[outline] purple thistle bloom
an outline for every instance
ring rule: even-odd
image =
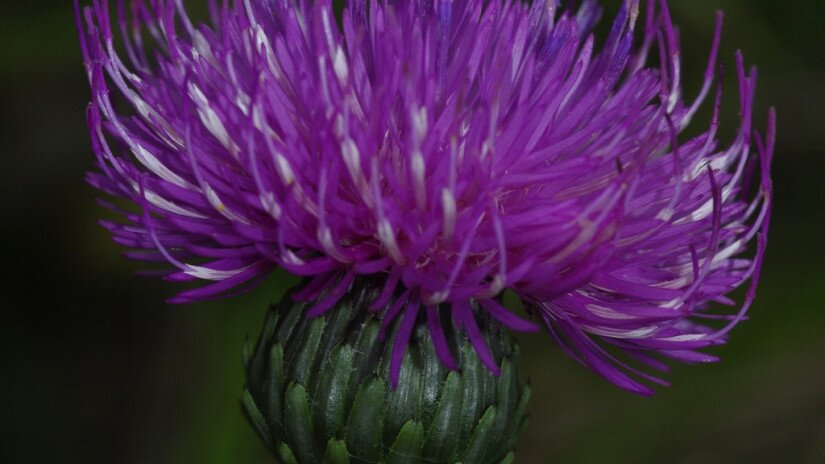
[[[116,49],[107,0],[95,0],[93,6],[77,10],[84,60],[93,93],[87,117],[99,169],[87,176],[93,187],[141,206],[137,213],[107,205],[124,216],[123,223],[103,222],[118,243],[139,250],[129,257],[174,264],[168,280],[211,282],[173,298],[178,303],[221,297],[253,287],[277,266],[312,280],[299,297],[317,301],[309,316],[329,312],[359,275],[382,275],[385,289],[371,307],[387,325],[400,319],[390,370],[394,381],[412,329],[419,319],[431,329],[437,353],[445,365],[456,368],[438,315],[447,310],[472,341],[481,359],[495,373],[497,368],[479,330],[472,301],[511,330],[529,331],[538,327],[503,308],[498,296],[510,289],[571,355],[618,386],[645,395],[653,392],[639,380],[663,381],[626,365],[619,355],[663,371],[662,357],[693,363],[716,360],[696,350],[722,343],[753,301],[766,244],[771,193],[770,168],[776,125],[772,111],[765,140],[751,129],[756,71],[746,72],[741,53],[736,60],[741,122],[734,139],[726,148],[717,139],[722,84],[717,59],[721,33],[720,13],[702,89],[693,101],[682,99],[679,40],[665,1],[647,1],[644,24],[637,29],[640,1],[625,0],[604,44],[597,46],[591,31],[602,12],[596,2],[535,1],[532,6],[512,1],[435,0],[383,1],[349,0],[339,24],[329,0],[248,0],[210,4],[212,26],[193,24],[179,0],[132,1],[130,10],[119,1],[117,15],[125,58]],[[679,138],[717,81],[710,128],[687,141]],[[711,303],[736,304],[726,294],[747,283],[749,287],[739,309],[715,315]],[[657,52],[658,66],[647,68],[649,51]]]

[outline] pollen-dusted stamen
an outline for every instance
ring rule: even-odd
[[[697,95],[685,101],[679,37],[665,0],[624,0],[604,41],[592,32],[602,12],[597,1],[429,0],[402,2],[349,0],[338,21],[331,0],[260,1],[236,0],[213,5],[212,24],[193,24],[180,0],[131,0],[131,9],[118,2],[117,25],[123,33],[123,54],[116,47],[107,0],[92,0],[92,7],[76,7],[84,67],[93,92],[87,116],[98,169],[87,177],[98,190],[141,206],[142,214],[123,212],[124,223],[104,222],[116,242],[138,250],[132,258],[172,263],[169,280],[210,282],[173,298],[178,303],[226,296],[255,284],[277,266],[311,280],[301,295],[316,302],[309,313],[324,317],[363,275],[378,279],[380,291],[364,308],[383,321],[382,335],[398,326],[389,367],[395,380],[407,343],[419,326],[428,327],[437,357],[452,369],[460,364],[444,335],[443,319],[463,328],[485,365],[498,370],[475,322],[478,312],[513,330],[534,330],[538,321],[575,357],[617,385],[641,394],[652,393],[641,381],[660,381],[625,365],[621,352],[657,370],[662,356],[692,363],[714,359],[694,351],[720,343],[751,305],[765,252],[771,207],[770,166],[774,148],[775,116],[772,111],[764,139],[752,129],[757,72],[748,70],[741,52],[736,55],[740,126],[728,143],[719,140],[723,83],[719,58],[723,15],[718,14],[703,80]],[[715,89],[708,128],[689,140],[682,136]],[[503,291],[515,293],[536,321],[524,321],[500,306]],[[712,302],[734,303],[728,294],[747,283],[749,289],[735,314],[712,313]],[[659,53],[655,67],[649,65],[649,53]]]
[[[442,235],[444,239],[450,239],[453,235],[455,228],[457,207],[455,198],[452,193],[448,188],[443,188],[441,197],[442,201],[443,215],[443,231]]]

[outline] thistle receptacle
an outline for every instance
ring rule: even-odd
[[[517,369],[518,349],[504,328],[478,311],[485,342],[489,347],[501,375],[494,377],[481,365],[469,340],[446,317],[442,322],[462,367],[461,371],[450,370],[441,364],[434,350],[430,331],[422,324],[415,329],[401,363],[397,388],[391,388],[387,372],[393,353],[392,347],[403,328],[388,329],[362,308],[377,297],[381,288],[381,281],[360,279],[331,312],[311,320],[304,316],[311,303],[296,303],[288,296],[269,311],[261,336],[253,350],[249,349],[246,361],[247,381],[244,404],[248,417],[265,442],[284,463],[374,463],[378,462],[475,463],[510,463],[514,458],[513,448],[526,420],[526,409],[530,394],[529,386],[522,386]]]

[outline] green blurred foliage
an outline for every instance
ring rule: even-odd
[[[255,337],[268,303],[277,299],[295,279],[278,272],[253,292],[230,301],[171,307],[162,302],[176,287],[155,280],[133,277],[139,266],[120,258],[118,249],[95,222],[104,212],[92,202],[96,195],[81,179],[92,163],[84,117],[88,97],[69,1],[39,1],[4,4],[0,19],[0,134],[4,157],[0,195],[5,220],[2,228],[4,276],[0,281],[0,304],[4,311],[0,332],[0,414],[4,440],[0,461],[17,463],[272,463],[238,410],[242,385],[241,348],[246,336]],[[776,203],[770,247],[759,297],[749,320],[734,331],[730,344],[714,351],[725,359],[717,365],[674,367],[672,388],[663,388],[654,399],[641,399],[616,389],[561,354],[547,335],[522,336],[524,368],[534,385],[533,419],[519,447],[520,463],[777,462],[825,462],[825,310],[825,247],[822,242],[825,156],[822,105],[825,92],[825,33],[825,1],[815,0],[671,0],[671,7],[683,39],[686,89],[689,95],[698,89],[711,36],[715,8],[727,12],[722,55],[729,70],[735,49],[744,49],[748,63],[759,65],[760,75],[756,122],[763,128],[768,106],[776,105],[781,121],[775,166]],[[736,124],[735,92],[729,86],[724,123],[729,135]]]

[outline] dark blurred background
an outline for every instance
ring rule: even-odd
[[[242,385],[241,348],[247,334],[255,338],[268,302],[277,300],[291,279],[279,273],[252,293],[224,302],[169,307],[164,301],[176,287],[132,275],[139,267],[119,257],[120,250],[95,223],[104,212],[93,203],[96,193],[83,182],[84,171],[92,166],[84,114],[88,93],[78,49],[69,1],[5,1],[0,14],[0,142],[3,148],[0,193],[3,221],[0,344],[0,463],[272,463],[239,412],[238,401]],[[825,3],[821,0],[674,0],[669,3],[682,34],[688,95],[697,90],[710,42],[715,8],[727,11],[722,53],[730,70],[735,49],[743,48],[748,62],[760,65],[756,127],[763,127],[768,106],[775,105],[779,113],[779,140],[774,166],[776,202],[768,260],[752,318],[735,330],[730,344],[715,351],[725,359],[717,365],[674,368],[672,388],[663,388],[654,399],[638,398],[613,387],[561,354],[547,335],[523,336],[523,368],[534,384],[533,420],[518,448],[519,463],[569,463],[739,462],[825,463],[825,249],[823,241],[825,195],[825,86]],[[733,103],[725,119],[729,135],[737,122]],[[728,101],[735,101],[735,90],[727,89]]]

